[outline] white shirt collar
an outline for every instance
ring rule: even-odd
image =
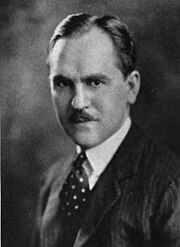
[[[127,134],[129,130],[131,125],[131,121],[130,117],[127,117],[122,127],[113,135],[105,141],[97,146],[93,148],[86,150],[86,154],[88,161],[86,163],[84,168],[87,170],[89,180],[90,188],[94,186],[94,184],[98,178],[104,170],[121,144]],[[81,148],[78,146],[76,146],[77,150],[77,154],[81,152]],[[90,167],[86,167],[89,166],[90,164]],[[91,183],[92,180],[92,185]]]

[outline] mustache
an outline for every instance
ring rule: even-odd
[[[82,111],[74,111],[70,116],[68,120],[70,121],[68,122],[75,123],[82,122],[97,121],[97,118],[96,118],[90,114],[86,112]]]

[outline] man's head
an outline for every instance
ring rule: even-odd
[[[57,116],[65,130],[75,143],[85,148],[91,148],[101,143],[116,132],[122,125],[129,113],[130,104],[134,103],[139,90],[139,74],[135,69],[135,51],[134,44],[125,25],[118,19],[114,17],[106,16],[100,18],[82,14],[68,16],[68,17],[58,25],[50,42],[48,63],[50,70],[50,76],[52,97]]]

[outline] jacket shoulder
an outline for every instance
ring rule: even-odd
[[[136,143],[137,147],[136,148],[136,152],[139,152],[139,160],[137,170],[137,174],[141,174],[141,177],[145,176],[147,180],[150,183],[156,184],[158,183],[162,189],[166,187],[172,182],[179,177],[180,177],[180,159],[173,152],[168,149],[151,137],[144,132],[140,127],[136,125],[134,128]]]
[[[64,173],[68,168],[70,166],[75,155],[74,153],[68,156],[62,157],[57,161],[52,164],[51,164],[49,168],[45,170],[42,176],[42,180],[45,185],[46,183],[46,186],[51,186],[51,185],[58,177],[63,175]]]

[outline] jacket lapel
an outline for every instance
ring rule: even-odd
[[[71,169],[72,162],[74,161],[75,155],[73,159],[71,155],[70,158],[67,163],[65,163],[61,166],[59,170],[57,169],[56,168],[55,175],[55,176],[53,184],[52,184],[50,193],[46,208],[41,224],[41,238],[42,246],[46,247],[52,247],[56,246],[57,240],[61,231],[61,226],[59,220],[58,216],[57,218],[60,200],[59,199],[59,194],[61,190],[65,180],[67,177]]]
[[[123,187],[121,186],[121,182],[128,179],[133,176],[137,166],[138,162],[138,154],[137,150],[139,147],[141,141],[140,136],[138,137],[137,132],[134,126],[130,131],[125,139],[117,151],[109,164],[99,179],[92,192],[92,196],[88,210],[82,227],[78,233],[74,246],[74,247],[78,247],[83,246],[96,230],[103,218],[120,197]],[[135,135],[137,138],[134,138]]]

